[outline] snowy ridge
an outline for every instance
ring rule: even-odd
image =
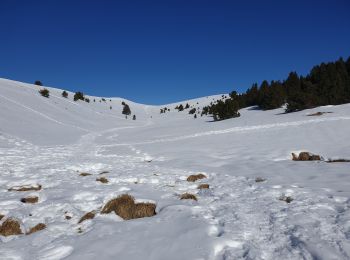
[[[350,259],[350,163],[296,162],[291,160],[291,152],[305,150],[319,154],[326,158],[350,158],[350,105],[330,106],[284,115],[283,110],[261,111],[249,108],[240,110],[242,117],[213,123],[209,117],[194,118],[187,111],[177,112],[173,107],[177,104],[165,105],[172,110],[164,114],[159,113],[160,106],[148,106],[127,101],[137,120],[126,119],[121,113],[121,98],[112,98],[100,103],[98,97],[90,97],[90,103],[72,101],[72,92],[67,99],[60,97],[62,90],[50,88],[50,99],[39,96],[38,86],[0,79],[0,216],[11,217],[20,220],[22,230],[27,230],[38,223],[45,223],[47,228],[31,235],[0,236],[0,259],[7,259],[152,259]],[[125,221],[114,214],[97,214],[95,218],[78,224],[79,219],[87,212],[100,209],[108,200],[125,193],[133,195],[137,201],[151,201],[157,204],[157,216]],[[42,190],[23,192],[7,191],[13,186],[42,184]],[[197,107],[205,106],[219,95],[181,102]],[[195,182],[186,182],[187,176],[203,172],[208,178]],[[40,197],[37,204],[24,204],[19,199],[30,195]],[[180,200],[179,196],[185,192],[196,194],[198,201]],[[306,116],[317,111],[330,112],[319,117]],[[290,204],[278,199],[284,195],[294,199]],[[208,190],[199,190],[197,186],[204,183],[211,185]],[[110,181],[106,184],[95,181],[102,175]],[[264,182],[255,182],[256,177],[261,177]],[[91,173],[87,176],[79,176],[81,172]]]

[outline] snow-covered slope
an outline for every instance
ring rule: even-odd
[[[322,155],[325,159],[350,158],[350,105],[322,107],[284,115],[282,109],[263,111],[248,108],[240,111],[242,117],[213,123],[211,118],[189,115],[187,110],[178,113],[174,108],[177,104],[161,106],[148,106],[117,98],[108,98],[100,103],[100,97],[90,97],[90,103],[72,101],[73,93],[66,99],[61,97],[62,90],[50,88],[49,99],[39,96],[39,86],[0,79],[0,215],[5,215],[0,224],[10,217],[20,220],[23,231],[41,222],[48,226],[45,230],[29,235],[0,237],[0,259],[150,259],[350,259],[350,163],[298,162],[291,160],[291,153],[305,150]],[[97,214],[95,218],[78,224],[78,220],[87,212],[100,209],[108,200],[124,193],[132,194],[137,200],[154,201],[157,205],[157,216],[126,221],[113,214]],[[201,108],[220,96],[213,96],[177,103]],[[42,184],[42,190],[29,192],[8,191],[12,186]],[[138,119],[125,118],[122,114],[122,101],[126,102]],[[40,197],[38,204],[24,204],[19,200],[28,194]],[[195,183],[186,182],[187,176],[201,172],[208,177]],[[197,195],[198,201],[180,200],[179,196],[186,191]],[[290,196],[295,200],[288,204],[278,199],[283,195]],[[209,183],[210,190],[197,190],[198,183]],[[105,184],[96,181],[102,171],[109,182]],[[317,117],[307,115],[318,111],[330,112]],[[172,110],[164,114],[158,113],[164,106]],[[265,178],[265,182],[255,182],[256,177]],[[82,177],[79,172],[87,172],[93,175]]]

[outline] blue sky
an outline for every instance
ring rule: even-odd
[[[152,104],[160,104],[219,93],[227,93],[233,90],[240,92],[244,91],[256,81],[284,79],[291,70],[305,75],[312,66],[322,62],[350,56],[350,1],[346,0],[312,1],[302,0],[229,1],[183,0],[141,1],[96,1],[68,1],[62,0],[34,1],[0,0],[0,77],[29,82],[40,80],[46,85],[99,96],[119,96],[143,103]]]

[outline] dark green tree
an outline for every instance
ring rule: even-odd
[[[37,79],[34,83],[34,84],[39,86],[43,86],[42,82],[38,80]]]
[[[48,98],[49,98],[49,90],[45,88],[40,90],[39,89],[39,93],[41,94],[41,96]]]
[[[67,98],[68,96],[68,92],[64,91],[63,91],[61,95],[63,96],[61,97]]]
[[[209,107],[209,114],[213,115],[212,116],[215,121],[223,120],[240,116],[240,113],[238,111],[239,108],[237,99],[233,98],[229,98],[224,101],[222,100],[218,100],[217,103],[216,103]]]
[[[85,98],[83,92],[76,92],[74,95],[73,99],[74,101],[83,100],[84,102]]]
[[[175,109],[177,109],[179,112],[184,110],[184,108],[182,104],[178,105]]]
[[[196,108],[193,108],[189,110],[189,114],[195,114],[196,110]]]
[[[126,104],[123,106],[122,114],[126,115],[126,116],[131,114],[131,110],[128,104],[124,103]]]

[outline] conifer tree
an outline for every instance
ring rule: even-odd
[[[74,95],[73,100],[75,101],[79,100],[83,100],[84,102],[85,98],[83,92],[76,92]]]
[[[41,94],[41,96],[48,98],[49,98],[49,90],[45,88],[40,90],[39,89],[39,93]]]
[[[130,108],[128,104],[124,103],[125,104],[122,111],[122,114],[126,115],[126,116],[131,114],[131,112]]]

